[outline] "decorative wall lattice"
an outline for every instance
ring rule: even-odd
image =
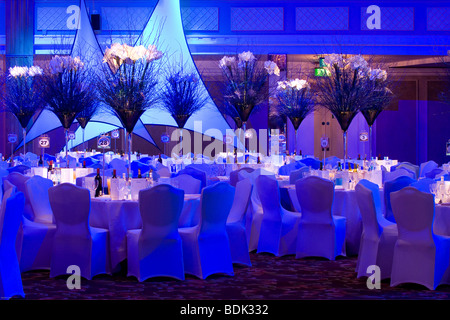
[[[181,8],[182,18],[184,29],[190,31],[219,31],[219,8],[215,7],[184,7],[186,8]]]
[[[450,29],[450,7],[433,7],[431,8],[427,8],[427,30],[432,31],[449,31]]]
[[[381,30],[396,31],[414,31],[414,7],[380,7],[381,13]],[[367,27],[367,18],[371,16],[371,14],[366,13],[368,7],[362,7],[361,10],[361,30],[369,30]]]
[[[280,7],[231,7],[231,31],[280,31],[284,30],[284,8]]]
[[[67,20],[71,15],[66,13],[67,7],[37,7],[36,25],[36,29],[40,31],[45,30],[55,31],[64,30],[69,30],[67,27]]]
[[[106,30],[119,31],[127,30],[132,31],[141,31],[145,26],[151,15],[153,8],[149,7],[102,7],[102,29]]]
[[[348,30],[349,26],[349,9],[346,7],[296,7],[296,30],[314,31],[321,30]]]

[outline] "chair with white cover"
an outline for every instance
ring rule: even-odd
[[[367,270],[369,266],[376,265],[380,267],[380,279],[390,278],[391,274],[394,247],[398,236],[397,225],[384,218],[382,213],[379,186],[367,180],[363,179],[355,187],[356,196],[363,223],[363,228],[356,269],[357,277],[368,276]]]
[[[213,274],[220,273],[234,275],[230,249],[229,241],[226,229],[226,221],[232,206],[235,192],[235,188],[225,182],[221,182],[207,187],[202,190],[201,205],[201,220],[199,224],[193,227],[179,228],[179,232],[182,239],[183,247],[183,253],[185,273],[204,279]]]
[[[5,177],[9,175],[9,172],[7,170],[0,168],[0,202],[2,199],[4,190],[3,187],[3,177]]]
[[[24,209],[23,216],[29,220],[32,221],[34,220],[34,214],[29,200],[28,193],[25,183],[30,177],[24,175],[18,172],[12,172],[7,176],[2,178],[4,182],[6,180],[7,180],[15,186],[17,187],[17,191],[21,192],[24,194],[25,198],[25,205]]]
[[[181,174],[173,178],[171,178],[171,183],[177,188],[184,190],[185,194],[200,194],[201,190],[201,181],[189,175],[185,174]]]
[[[295,185],[296,181],[303,178],[308,171],[309,173],[310,168],[306,166],[304,166],[299,169],[292,171],[291,172],[289,176],[289,184],[293,185],[294,183]]]
[[[62,274],[66,275],[68,267],[72,265],[80,266],[81,276],[89,280],[94,276],[100,274],[111,274],[109,254],[109,234],[107,229],[94,228],[89,226],[90,204],[90,193],[88,189],[78,187],[72,184],[64,183],[49,189],[49,197],[51,206],[55,219],[57,227],[54,237],[51,262],[50,277],[55,277]]]
[[[298,228],[301,216],[299,212],[292,212],[285,209],[281,206],[279,186],[277,180],[265,175],[260,175],[256,180],[256,185],[263,210],[263,214],[257,249],[257,252],[266,252],[274,254],[276,256],[281,256],[295,253]]]
[[[438,164],[434,161],[431,160],[420,164],[420,173],[419,177],[425,177],[427,173],[433,170],[434,169],[438,168]]]
[[[206,187],[207,180],[207,176],[205,171],[201,170],[191,166],[188,166],[178,172],[175,176],[180,176],[178,175],[186,174],[191,176],[201,181],[201,188],[202,190],[205,186]]]
[[[247,178],[238,182],[236,186],[235,194],[232,208],[231,209],[226,224],[226,228],[229,240],[232,260],[233,263],[236,263],[251,266],[251,264],[248,247],[245,224],[245,217],[249,207],[250,199],[253,187],[251,183]]]
[[[419,177],[420,171],[420,167],[409,162],[402,162],[397,165],[392,167],[391,166],[391,171],[395,171],[401,168],[404,168],[414,173],[414,179],[418,179]]]
[[[256,250],[258,245],[260,230],[263,217],[263,210],[260,198],[257,189],[256,180],[258,176],[265,172],[258,169],[251,172],[243,171],[239,171],[239,180],[249,179],[253,186],[251,196],[250,207],[248,213],[249,213],[246,217],[246,230],[248,247],[250,252]],[[275,179],[275,175],[271,175],[272,178]]]
[[[249,173],[251,173],[255,171],[253,168],[247,167],[243,167],[243,168],[233,171],[230,172],[230,185],[236,187],[237,183],[240,179],[239,174],[241,171],[245,171]]]
[[[23,289],[21,275],[18,258],[16,252],[16,241],[17,235],[22,218],[22,215],[25,201],[23,193],[19,192],[16,192],[16,187],[12,186],[6,191],[1,205],[0,218],[0,299],[8,299],[17,296],[25,297]]]
[[[346,218],[332,215],[332,207],[334,195],[334,185],[331,181],[315,176],[310,176],[296,182],[296,191],[302,212],[298,230],[296,258],[309,257],[307,256],[322,257],[333,260],[339,255],[346,256],[345,246]]]
[[[25,182],[29,198],[35,217],[34,221],[30,221],[24,217],[22,226],[19,230],[21,244],[20,251],[18,249],[18,255],[20,263],[21,272],[32,270],[50,269],[51,257],[54,234],[56,230],[56,225],[54,222],[53,215],[48,195],[48,191],[53,185],[52,181],[38,176],[34,176]]]
[[[142,221],[142,229],[136,230],[129,230],[127,233],[127,248],[128,276],[134,276],[140,281],[144,281],[149,278],[163,276],[184,280],[183,250],[181,238],[178,231],[178,220],[180,216],[184,201],[184,191],[166,184],[139,191],[139,208]]]
[[[391,181],[388,181],[384,183],[384,190],[385,212],[385,218],[390,221],[395,223],[395,219],[392,210],[391,205],[390,194],[403,188],[408,186],[417,181],[412,178],[408,176],[400,176],[395,179]]]
[[[405,283],[413,283],[420,284],[432,290],[441,284],[450,284],[450,271],[449,267],[450,257],[450,237],[439,236],[433,233],[433,225],[435,206],[433,194],[422,192],[413,187],[406,187],[403,189],[391,194],[393,211],[398,228],[398,239],[395,245],[391,278],[391,286],[396,286]]]
[[[406,168],[399,168],[392,172],[387,171],[383,171],[383,183],[385,182],[392,181],[399,177],[404,176],[411,177],[409,178],[414,179],[415,175],[412,171]]]
[[[416,188],[420,191],[429,193],[431,192],[430,187],[430,185],[435,184],[436,182],[435,180],[428,178],[423,178],[425,179],[421,179],[416,182],[412,183],[411,186]]]

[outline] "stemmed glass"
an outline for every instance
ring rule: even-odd
[[[437,183],[433,183],[435,184],[430,184],[430,192],[434,195],[435,203],[436,204],[437,204],[441,201],[440,200],[438,196],[438,190]]]

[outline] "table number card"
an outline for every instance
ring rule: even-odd
[[[77,178],[82,177],[84,177],[88,175],[89,174],[94,172],[94,169],[92,168],[76,168],[75,170],[75,174]]]
[[[73,168],[61,168],[61,183],[70,183],[74,184]]]
[[[145,179],[132,179],[131,182],[131,197],[133,201],[138,201],[139,197],[139,191],[147,188],[147,180]]]
[[[123,199],[123,194],[121,197],[121,191],[126,183],[123,179],[110,179],[110,190],[111,200],[118,200]]]
[[[37,175],[47,179],[48,175],[48,169],[44,167],[35,167],[31,169],[33,170],[32,171],[33,175]]]

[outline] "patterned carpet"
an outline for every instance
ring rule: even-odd
[[[251,253],[252,267],[235,266],[235,276],[212,275],[204,281],[188,275],[185,281],[180,281],[167,278],[154,278],[140,283],[133,277],[126,278],[126,269],[112,276],[100,275],[89,281],[82,279],[80,290],[71,290],[67,289],[65,276],[50,279],[48,271],[30,271],[22,274],[24,290],[27,299],[38,300],[92,299],[99,300],[121,299],[134,300],[249,300],[295,300],[306,299],[319,300],[342,299],[450,299],[450,286],[444,285],[438,287],[436,291],[431,291],[419,285],[407,284],[392,288],[388,280],[382,282],[380,290],[369,290],[366,285],[366,278],[357,279],[355,271],[356,257],[342,258],[333,261],[317,258],[296,259],[292,256],[276,257],[272,255]]]

